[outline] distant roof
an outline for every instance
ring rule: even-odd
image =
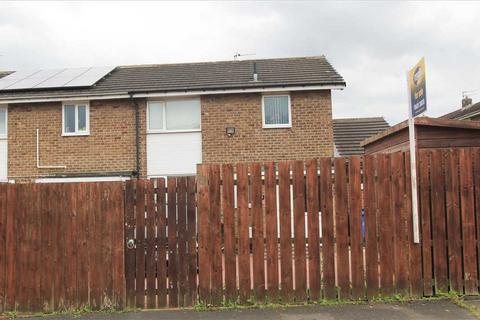
[[[2,78],[12,73],[11,71],[0,71],[0,78]]]
[[[171,64],[123,66],[115,68],[111,73],[91,87],[85,88],[75,88],[4,91],[0,92],[0,102],[3,101],[52,97],[63,98],[88,96],[88,97],[145,93],[154,93],[196,91],[201,95],[202,91],[283,87],[287,90],[291,87],[326,86],[345,86],[345,82],[324,56],[306,57],[210,62]],[[253,81],[253,72],[255,64],[258,75],[258,81]]]
[[[480,102],[476,103],[466,107],[464,107],[449,113],[442,116],[439,118],[454,119],[459,119],[459,120],[468,118],[472,115],[479,113],[480,113]]]
[[[467,129],[480,130],[480,122],[474,121],[467,121],[447,119],[438,118],[422,117],[418,117],[414,119],[415,123],[415,126],[430,126],[450,128],[456,128]],[[408,128],[408,120],[406,120],[393,126],[384,131],[364,140],[361,144],[362,147],[373,142],[374,142],[401,130]]]
[[[383,117],[370,117],[366,118],[355,118],[333,119],[333,127],[334,143],[339,156],[359,155],[364,153],[364,148],[359,144],[364,140],[389,128],[390,126]]]

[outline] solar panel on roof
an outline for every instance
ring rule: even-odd
[[[36,89],[41,88],[83,87],[87,87],[93,85],[113,70],[116,67],[94,67],[90,68],[80,68],[58,69],[27,71],[17,71],[0,79],[0,90]]]

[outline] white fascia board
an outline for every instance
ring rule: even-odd
[[[255,88],[236,89],[214,90],[205,90],[179,91],[168,92],[158,93],[139,93],[131,95],[135,98],[163,97],[186,96],[196,96],[207,95],[224,94],[247,93],[279,92],[302,91],[327,90],[343,90],[345,87],[345,85],[321,85],[317,86],[294,86]]]
[[[129,94],[125,93],[100,95],[90,96],[86,95],[82,96],[42,97],[33,98],[23,97],[13,99],[1,100],[0,98],[0,103],[4,104],[27,103],[52,102],[69,101],[81,101],[119,99],[138,98],[161,97],[171,97],[194,96],[224,94],[247,93],[279,92],[292,91],[334,90],[343,90],[346,85],[316,85],[314,86],[287,86],[275,87],[253,88],[236,89],[214,90],[194,90],[148,93],[137,93]]]

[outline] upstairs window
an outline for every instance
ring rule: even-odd
[[[63,106],[63,136],[82,135],[89,135],[89,105],[85,103],[74,104],[66,103]]]
[[[193,99],[189,100],[154,101],[148,102],[148,132],[173,132],[198,131],[200,130],[201,108],[199,99]]]
[[[267,95],[262,97],[262,108],[263,128],[291,128],[291,116],[290,95]]]
[[[7,138],[7,107],[1,106],[0,107],[0,139],[4,139]]]

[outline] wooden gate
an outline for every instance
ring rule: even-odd
[[[126,302],[128,307],[147,308],[177,307],[192,306],[197,302],[197,269],[196,236],[196,205],[195,196],[196,184],[195,177],[173,177],[167,179],[133,180],[126,182],[125,225],[125,256]]]

